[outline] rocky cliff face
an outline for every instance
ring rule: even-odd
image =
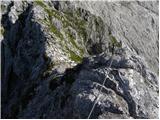
[[[158,84],[158,48],[159,50],[158,41],[159,34],[158,31],[159,27],[158,22],[158,1],[140,2],[118,2],[96,1],[88,2],[90,1],[80,2],[76,1],[72,2],[66,1],[61,2],[57,1],[17,1],[2,1],[1,8],[2,12],[1,19],[1,44],[2,80],[1,84],[2,106],[2,118],[91,118],[101,118],[105,119],[110,118],[158,118],[158,109],[159,111],[158,98],[159,91]],[[122,42],[122,48],[118,48],[113,56],[108,49],[111,38],[110,36],[114,36],[115,40]],[[93,104],[96,103],[94,109],[90,115]]]

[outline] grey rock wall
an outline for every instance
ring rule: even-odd
[[[134,53],[139,55],[145,59],[152,71],[153,71],[158,74],[158,68],[157,66],[159,62],[158,57],[158,50],[159,46],[158,42],[159,36],[158,34],[159,26],[158,27],[159,15],[158,10],[159,6],[158,1],[150,1],[144,2],[136,1],[126,2],[128,1],[116,2],[103,2],[89,1],[87,2],[75,2],[72,4],[76,4],[77,7],[81,7],[87,10],[96,15],[101,17],[106,24],[110,27],[112,32],[116,38],[123,41],[123,43],[127,45],[130,49]]]
[[[87,118],[96,99],[99,98],[90,118],[101,118],[105,119],[114,118],[158,118],[158,112],[159,108],[158,101],[159,88],[158,73],[159,72],[158,65],[159,61],[158,56],[158,52],[159,48],[158,43],[159,35],[158,31],[159,27],[158,22],[159,17],[158,8],[158,1],[138,2],[140,1],[125,2],[89,1],[81,2],[75,1],[71,2],[67,1],[48,1],[44,2],[38,1],[2,1],[1,8],[2,12],[1,17],[1,76],[1,98],[2,102],[1,107],[1,114],[2,118]],[[122,42],[122,47],[113,57],[108,49],[110,40],[110,36],[114,36],[116,40]],[[104,86],[101,85],[106,80]]]

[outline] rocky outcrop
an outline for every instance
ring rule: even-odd
[[[158,10],[159,6],[159,1],[155,0],[156,1],[152,1],[144,2],[136,1],[106,2],[98,2],[94,1],[80,2],[74,2],[75,6],[78,7],[88,10],[93,14],[100,16],[110,28],[112,32],[112,33],[118,40],[122,40],[124,44],[128,46],[131,50],[131,51],[145,59],[151,70],[157,74],[158,76],[158,68],[157,66],[159,62],[158,55],[158,50],[159,46],[158,42],[159,36],[158,32],[159,30],[158,22],[159,16]],[[148,48],[150,49],[145,49]]]
[[[29,103],[26,108],[17,116],[20,118],[87,118],[96,99],[99,95],[99,98],[94,110],[93,111],[90,118],[156,118],[158,115],[158,92],[157,79],[152,72],[147,69],[142,69],[145,70],[142,74],[138,72],[139,70],[143,65],[138,58],[131,56],[128,59],[124,57],[120,56],[114,56],[112,66],[108,67],[111,61],[110,57],[106,56],[94,56],[96,57],[87,58],[83,60],[82,64],[79,65],[72,69],[67,69],[64,76],[56,76],[48,79],[44,81],[36,88],[36,92],[35,96]],[[105,79],[106,81],[103,88],[102,84]],[[102,86],[102,90],[100,93],[99,91]],[[71,82],[66,82],[67,79]]]
[[[2,118],[87,118],[96,100],[97,101],[90,118],[158,118],[158,96],[159,92],[158,83],[158,26],[158,7],[156,1],[152,2],[88,2],[48,1],[44,2],[40,1],[2,1],[1,8],[2,8],[1,27],[1,38],[2,80],[1,84],[2,102]],[[110,41],[110,36],[114,36],[115,40],[122,42],[122,48],[118,48],[116,53],[113,56],[108,49],[108,44]]]

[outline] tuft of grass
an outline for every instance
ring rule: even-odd
[[[73,61],[75,61],[77,63],[83,62],[82,61],[83,58],[80,56],[76,54],[76,53],[69,49],[67,49],[69,54],[69,58]]]
[[[4,35],[5,30],[4,29],[1,25],[0,30],[0,34],[3,35]]]
[[[78,45],[76,42],[75,38],[74,37],[70,32],[66,32],[67,36],[68,34],[68,39],[72,45],[73,46],[75,46],[73,47],[79,51],[81,56],[83,56],[84,52],[83,48],[79,46]]]
[[[110,36],[111,44],[117,46],[115,47],[121,48],[122,47],[122,43],[117,41],[115,37],[111,35],[110,34],[109,38]]]

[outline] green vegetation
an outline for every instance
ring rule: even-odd
[[[110,36],[111,44],[119,48],[121,48],[122,47],[122,43],[117,41],[115,37],[111,35]]]
[[[0,30],[1,35],[4,35],[4,31],[5,32],[3,27],[1,25]]]
[[[55,39],[58,40],[59,45],[60,45],[63,52],[66,53],[71,60],[77,63],[81,62],[85,52],[83,46],[84,48],[83,42],[86,38],[86,29],[85,31],[86,26],[84,25],[86,25],[85,21],[80,19],[76,17],[74,17],[73,13],[69,12],[61,12],[54,9],[53,9],[47,5],[42,1],[35,1],[36,4],[42,7],[47,14],[48,14],[48,18],[46,20],[42,20],[48,27],[49,31],[54,35],[52,36],[57,38]],[[80,44],[78,46],[78,42],[77,44],[76,39],[68,29],[70,27],[75,30],[80,38],[81,39],[82,39]],[[58,20],[62,23],[63,27],[63,28],[60,32],[57,28],[52,21],[53,18]],[[63,31],[64,34],[65,32],[65,35],[61,33]],[[68,45],[69,43],[70,47]],[[75,50],[70,50],[73,49]]]
[[[74,37],[70,32],[66,32],[68,35],[68,37],[71,43],[74,47],[75,48],[79,50],[80,51],[80,55],[83,56],[84,52],[84,50],[80,47],[78,46]]]
[[[82,61],[82,57],[78,55],[74,52],[71,50],[67,48],[68,51],[70,55],[69,58],[77,63],[80,63]]]
[[[84,19],[84,18],[81,13],[81,9],[79,8],[74,10],[70,9],[59,11],[51,7],[41,0],[42,1],[38,0],[40,1],[35,1],[35,4],[43,8],[48,17],[40,21],[43,22],[47,28],[47,29],[54,39],[58,44],[62,48],[60,48],[63,52],[68,58],[70,60],[75,62],[76,63],[81,63],[83,58],[87,53],[88,56],[88,52],[86,49],[85,44],[87,40],[90,33],[92,33],[92,29],[90,29],[88,31],[88,26],[90,28],[96,27],[96,35],[101,39],[100,37],[103,35],[104,29],[104,25],[102,20],[100,17],[92,16],[88,19],[92,21],[91,22]],[[63,79],[68,83],[71,84],[74,82],[74,72],[68,70],[66,75],[65,75]],[[50,70],[53,66],[59,64],[54,61],[54,63],[49,63],[47,67],[49,72]],[[53,82],[59,79],[59,77],[55,77],[52,79],[53,85],[51,82],[51,88],[54,88],[55,82]],[[100,53],[101,50],[102,52],[100,44],[97,44],[94,48]],[[60,28],[59,30],[56,26],[56,24],[57,20],[60,24]],[[57,61],[60,62],[62,61]]]
[[[69,59],[74,62],[79,63],[81,62],[83,57],[89,54],[89,53],[86,47],[87,42],[89,38],[90,34],[92,34],[92,28],[94,28],[95,26],[96,32],[95,30],[96,37],[100,39],[101,40],[104,33],[104,25],[103,21],[100,17],[94,16],[95,15],[88,17],[86,20],[83,15],[82,13],[81,15],[82,10],[81,8],[73,9],[64,9],[59,11],[55,9],[48,4],[41,0],[37,1],[35,1],[35,4],[43,8],[44,10],[47,14],[47,18],[46,18],[43,20],[42,20],[45,25],[46,23],[47,28],[49,31],[49,32],[55,40],[61,47],[62,48],[60,48]],[[56,21],[58,21],[60,25],[61,28],[59,30],[56,25]],[[95,47],[100,53],[102,50],[98,48],[102,46],[97,46]],[[85,15],[89,15],[89,12],[86,11]],[[88,20],[89,18],[89,22]]]
[[[1,11],[4,12],[5,10],[6,9],[7,9],[5,5],[1,4]]]
[[[122,45],[121,40],[119,43],[114,36],[110,35],[109,37],[110,37],[109,47],[109,51],[113,54],[112,55],[116,52],[116,48],[121,49],[122,47]]]

